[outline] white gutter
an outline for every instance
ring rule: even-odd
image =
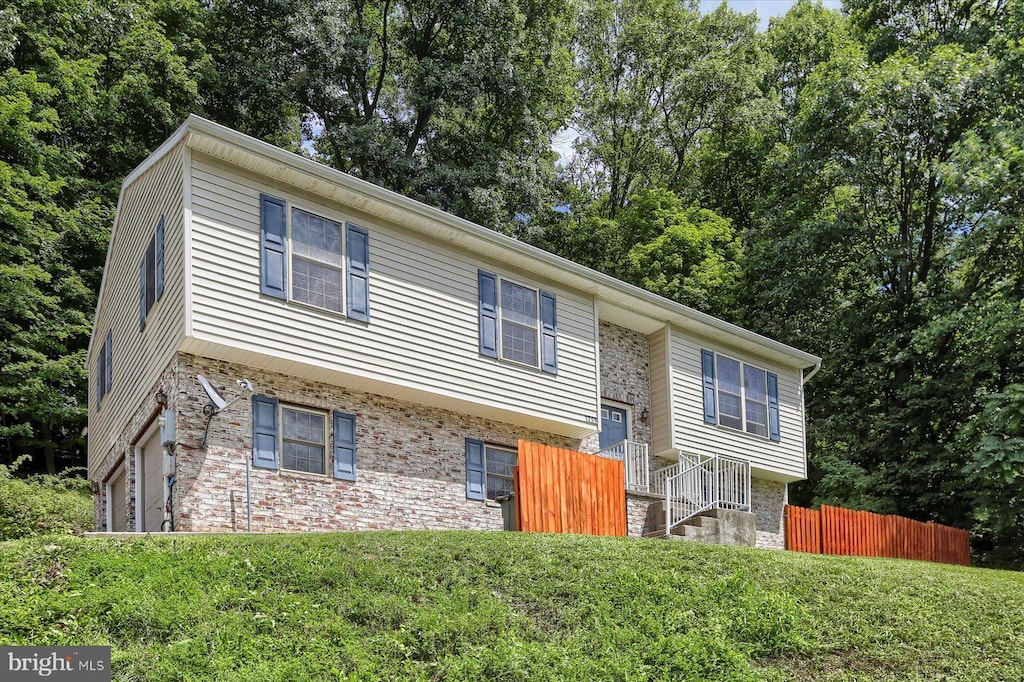
[[[810,373],[804,376],[802,372],[802,378],[801,385],[804,385],[820,371],[822,364],[819,360],[815,365],[813,369]]]

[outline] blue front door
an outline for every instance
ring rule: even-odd
[[[606,404],[601,404],[601,429],[598,448],[603,449],[610,446],[628,439],[627,409],[616,407]]]

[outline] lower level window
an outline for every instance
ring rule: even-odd
[[[517,451],[509,449],[491,446],[485,447],[486,498],[494,500],[513,493],[513,469],[517,463]]]
[[[282,468],[290,470],[321,474],[325,474],[326,448],[326,417],[324,413],[286,407],[282,407]]]

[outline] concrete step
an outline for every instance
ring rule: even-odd
[[[718,520],[720,529],[718,541],[721,544],[737,546],[756,546],[756,518],[754,513],[727,509],[714,509],[708,511],[708,517]]]

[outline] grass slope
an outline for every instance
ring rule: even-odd
[[[0,543],[0,615],[0,644],[113,645],[115,680],[391,680],[1024,680],[1024,574],[881,559],[835,558],[661,541],[511,533],[378,533],[257,536],[185,536],[124,540],[98,540],[53,536]]]

